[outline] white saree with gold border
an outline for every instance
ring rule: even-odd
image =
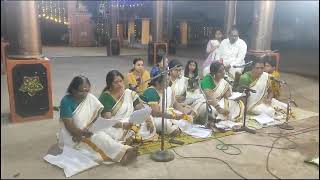
[[[134,110],[133,102],[140,98],[136,92],[129,89],[126,89],[119,100],[116,103],[112,109],[112,119],[121,119],[121,122],[128,122],[129,118],[133,112]],[[132,132],[124,130],[121,128],[115,128],[111,127],[111,128],[106,129],[106,131],[112,132],[114,138],[123,141],[130,136]],[[155,130],[151,132],[147,130],[147,126],[145,122],[144,122],[138,126],[140,126],[137,136],[138,134],[142,139],[143,140],[147,140],[152,138],[156,136],[156,132]],[[154,122],[152,120],[153,126],[155,126]]]
[[[65,127],[62,121],[61,126],[58,142],[60,147],[67,146],[78,150],[84,153],[89,156],[94,160],[99,162],[110,161],[119,162],[125,154],[127,149],[131,146],[124,145],[120,143],[112,137],[110,133],[102,131],[95,132],[90,138],[85,138],[81,140],[81,142],[77,143],[72,140],[72,137]],[[88,128],[94,121],[99,115],[103,108],[103,106],[100,102],[95,96],[90,93],[88,93],[87,97],[81,102],[73,113],[72,120],[76,127],[80,129]]]
[[[248,111],[253,113],[254,114],[258,115],[263,113],[268,115],[271,117],[275,117],[275,112],[276,114],[275,108],[282,109],[284,110],[286,108],[286,104],[283,103],[273,98],[270,105],[265,104],[263,101],[266,96],[268,92],[268,89],[271,84],[271,81],[268,74],[264,72],[263,72],[261,76],[256,80],[252,83],[250,84],[250,88],[256,91],[255,93],[250,93],[250,95],[248,99]]]
[[[232,89],[231,85],[226,81],[227,80],[221,79],[217,85],[213,90],[213,93],[214,99],[215,97],[218,102],[219,106],[229,111],[230,112],[228,116],[223,116],[225,115],[220,114],[212,107],[214,110],[215,115],[214,116],[218,119],[227,120],[238,121],[242,118],[244,110],[244,106],[243,102],[239,100],[237,101],[233,100],[229,100],[225,95],[228,91],[232,93]]]
[[[175,80],[171,86],[173,93],[174,91],[175,97],[184,96],[185,96],[185,98],[184,102],[180,102],[189,106],[189,108],[192,108],[194,112],[195,116],[194,118],[195,118],[199,115],[197,111],[197,108],[204,102],[200,101],[196,101],[199,99],[202,99],[200,98],[204,96],[201,94],[199,89],[197,89],[193,92],[189,92],[188,89],[188,82],[189,78],[182,76]]]
[[[170,86],[168,86],[167,89],[166,94],[167,98],[163,98],[162,95],[163,97],[162,93],[158,92],[157,92],[160,98],[159,107],[160,105],[160,111],[162,111],[162,101],[165,100],[166,108],[166,110],[168,114],[172,114],[173,108],[174,99],[175,95],[174,92]],[[164,118],[164,132],[167,134],[169,134],[179,128],[177,124],[177,120]],[[157,132],[161,132],[162,128],[162,117],[153,117],[155,124],[155,125]],[[179,113],[178,111],[174,110],[174,111]]]

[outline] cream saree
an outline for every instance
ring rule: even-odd
[[[228,116],[225,116],[216,112],[216,118],[219,119],[225,120],[240,121],[242,117],[244,110],[244,106],[243,102],[239,100],[237,101],[233,100],[229,100],[229,99],[225,97],[225,95],[228,91],[232,93],[232,89],[231,85],[226,81],[227,80],[221,79],[219,83],[217,85],[215,89],[213,89],[213,95],[218,101],[219,106],[222,107],[230,112]]]
[[[157,92],[160,98],[159,107],[160,105],[160,111],[162,111],[162,101],[165,100],[166,108],[166,110],[168,114],[179,113],[181,113],[173,109],[174,98],[175,96],[173,91],[171,87],[169,86],[168,85],[166,94],[167,98],[162,98],[163,94],[158,92]],[[164,133],[169,134],[179,128],[177,124],[178,121],[173,119],[166,119],[165,117],[164,122]],[[162,117],[153,117],[155,124],[155,125],[157,132],[161,132],[162,128]]]
[[[269,74],[263,72],[259,79],[250,84],[250,88],[256,91],[256,93],[250,93],[250,95],[248,99],[248,111],[258,115],[259,114],[265,113],[271,117],[275,117],[275,113],[276,113],[275,109],[280,109],[285,110],[287,106],[283,103],[273,98],[270,105],[265,104],[263,101],[266,96],[268,92],[269,91],[267,91],[271,83],[271,81],[269,78]]]
[[[121,119],[121,122],[128,122],[130,115],[133,113],[134,109],[133,102],[137,100],[139,97],[137,93],[136,92],[129,89],[126,89],[120,98],[113,107],[112,110],[112,119]],[[151,132],[147,130],[147,126],[145,122],[136,126],[140,126],[139,127],[137,134],[136,134],[131,130],[128,131],[121,128],[115,128],[111,127],[106,130],[112,132],[112,133],[114,137],[115,138],[119,140],[124,141],[130,136],[135,135],[141,137],[142,140],[147,140],[152,139],[157,137],[156,131]],[[152,120],[153,126],[155,126],[153,121]]]
[[[216,109],[212,106],[210,106],[212,110],[211,116],[214,118],[224,120],[240,121],[243,115],[244,109],[244,105],[242,101],[228,100],[230,99],[225,98],[225,94],[229,91],[232,92],[232,89],[229,83],[223,79],[221,79],[219,83],[217,85],[213,90],[213,94],[212,95],[218,102],[219,106],[229,111],[230,112],[228,116],[224,116],[224,115],[218,113]],[[203,104],[200,105],[202,106],[197,107],[197,111],[202,114],[205,114],[207,110],[206,109],[205,99],[202,99]],[[207,122],[202,122],[205,123]]]
[[[189,92],[188,89],[188,78],[183,76],[181,76],[175,80],[171,86],[173,91],[175,95],[175,97],[184,96],[185,96],[185,100],[182,102],[179,103],[184,103],[185,105],[189,105],[185,108],[190,108],[193,110],[194,116],[193,118],[196,119],[199,114],[197,112],[195,108],[195,107],[199,106],[198,103],[203,103],[201,102],[196,100],[198,99],[202,97],[202,96],[199,89],[197,89],[193,92]]]
[[[89,156],[94,160],[99,162],[108,161],[113,160],[111,161],[119,162],[125,154],[127,149],[131,146],[124,145],[113,139],[110,134],[103,131],[93,132],[94,134],[89,138],[82,139],[81,142],[77,143],[72,140],[72,137],[65,127],[63,122],[59,122],[61,126],[58,140],[60,148],[64,146],[68,146],[78,150]],[[103,106],[97,98],[93,95],[90,92],[85,99],[81,102],[73,113],[73,124],[80,129],[88,128],[94,121],[99,115],[103,108]]]
[[[180,77],[179,77],[174,81],[173,81],[171,86],[175,93],[176,97],[179,96],[184,96],[186,94],[188,85],[188,78],[187,78],[183,76]]]

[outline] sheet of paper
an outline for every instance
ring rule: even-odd
[[[179,128],[183,131],[181,132],[183,132],[196,138],[207,138],[211,136],[212,134],[212,130],[210,129],[206,129],[202,128],[197,125],[191,124],[190,122],[183,120],[179,120],[178,123]]]
[[[232,95],[227,99],[232,100],[234,100],[240,97],[244,96],[244,94],[239,92],[232,92]]]
[[[205,129],[197,127],[193,127],[193,128],[185,132],[186,133],[190,135],[195,138],[207,138],[211,136],[212,134],[212,130],[208,129]]]
[[[91,132],[96,132],[103,129],[111,127],[114,125],[118,122],[120,122],[120,119],[107,119],[100,117],[98,117],[98,118],[92,125],[89,129]]]
[[[145,107],[145,108],[138,110],[134,111],[131,115],[129,119],[129,123],[130,122],[134,124],[140,124],[144,122],[150,115],[152,110],[150,107]]]
[[[256,116],[251,117],[261,124],[264,125],[274,122],[275,120],[271,117],[263,113],[257,116]]]
[[[51,155],[46,155],[44,158],[46,161],[63,169],[66,176],[66,177],[70,177],[81,172],[91,168],[100,165],[94,161],[87,156],[80,152],[67,146],[64,146],[63,153],[59,155],[55,156]]]
[[[238,123],[228,120],[224,121],[221,121],[215,124],[217,128],[225,129],[226,130],[230,130],[235,126],[241,126],[242,123]]]

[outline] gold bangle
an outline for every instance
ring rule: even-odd
[[[175,113],[172,114],[172,119],[175,119],[176,117]]]

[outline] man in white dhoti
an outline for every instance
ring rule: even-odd
[[[216,56],[216,60],[218,60],[222,61],[225,67],[226,72],[229,78],[232,80],[235,78],[235,73],[237,72],[241,74],[243,70],[243,68],[235,68],[232,66],[237,66],[245,64],[245,63],[244,59],[247,51],[247,46],[245,42],[241,39],[239,38],[239,34],[237,29],[233,27],[229,33],[229,37],[221,42],[218,52]]]

